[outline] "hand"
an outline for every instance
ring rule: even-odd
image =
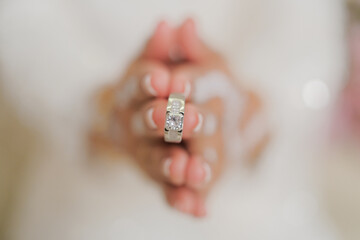
[[[180,211],[200,217],[206,215],[205,199],[209,191],[220,175],[225,159],[228,145],[224,136],[230,138],[237,137],[232,132],[238,132],[241,137],[245,137],[246,127],[260,109],[260,104],[255,95],[244,91],[237,87],[223,59],[203,43],[198,36],[193,21],[189,18],[178,29],[173,29],[165,22],[161,22],[138,59],[131,64],[119,85],[105,91],[104,104],[110,124],[105,128],[110,130],[112,142],[132,155],[143,169],[153,178],[163,184],[168,203]],[[171,92],[183,92],[187,99],[185,110],[183,137],[183,144],[168,144],[163,141],[163,135],[167,98]],[[234,126],[224,127],[228,124],[224,116],[229,115],[229,101],[234,100],[235,107],[242,99],[246,99],[246,107],[233,110],[239,113]],[[256,143],[246,149],[248,153],[255,149],[265,139],[261,136]]]

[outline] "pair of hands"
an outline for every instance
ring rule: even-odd
[[[224,163],[225,155],[223,133],[224,120],[223,116],[225,110],[224,101],[221,97],[215,96],[201,103],[193,101],[196,93],[196,80],[210,72],[216,70],[227,76],[226,81],[237,89],[236,85],[230,80],[231,76],[225,63],[219,55],[204,44],[198,36],[193,20],[187,19],[182,25],[176,28],[172,28],[165,22],[160,22],[141,54],[130,66],[120,82],[103,92],[101,103],[102,112],[108,119],[105,132],[110,136],[111,143],[131,154],[142,169],[163,186],[168,203],[179,211],[199,217],[206,216],[205,200],[206,196],[220,174]],[[179,144],[173,144],[165,143],[163,139],[167,98],[172,92],[184,93],[186,100],[185,113],[183,127],[183,142]],[[249,121],[256,105],[249,94],[251,103],[245,111],[242,118],[236,127],[243,128]]]

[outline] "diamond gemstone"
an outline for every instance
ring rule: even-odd
[[[166,123],[165,128],[169,130],[174,130],[178,131],[182,129],[183,121],[183,116],[184,115],[180,114],[167,113],[166,119]]]
[[[175,113],[180,111],[181,106],[181,102],[176,100],[172,102],[171,105],[171,112]]]

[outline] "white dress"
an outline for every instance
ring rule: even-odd
[[[1,2],[0,15],[0,53],[2,90],[21,120],[38,133],[38,140],[28,168],[22,178],[15,210],[8,229],[9,239],[23,240],[34,239],[40,240],[118,239],[287,239],[338,239],[337,232],[323,206],[317,178],[322,163],[316,159],[317,150],[326,135],[324,128],[330,107],[340,86],[344,70],[344,10],[340,0],[287,0],[264,0],[260,1],[240,0],[191,0],[173,1],[165,0],[147,1],[143,0],[121,1],[97,0],[84,1],[52,0],[6,0]],[[197,220],[179,213],[167,206],[159,186],[145,178],[139,170],[125,161],[111,162],[89,162],[86,152],[85,136],[92,112],[91,98],[99,87],[116,79],[139,51],[159,20],[167,19],[175,25],[188,16],[195,17],[202,38],[225,55],[233,70],[245,82],[254,87],[265,97],[274,128],[274,139],[254,170],[245,169],[240,161],[231,163],[208,199],[208,218]],[[319,97],[322,103],[318,106],[314,98]]]

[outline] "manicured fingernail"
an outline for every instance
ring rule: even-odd
[[[151,74],[146,74],[143,80],[143,84],[146,91],[150,94],[154,96],[158,95],[157,94],[156,90],[153,87],[151,83]]]
[[[202,114],[198,113],[198,123],[194,129],[193,131],[195,132],[199,132],[203,124],[203,118]]]
[[[163,164],[163,173],[165,177],[169,177],[170,175],[170,166],[172,161],[171,158],[167,158],[167,160],[166,158]]]
[[[153,116],[154,108],[149,108],[151,109],[147,110],[146,115],[146,121],[148,125],[151,129],[156,129],[157,127],[157,126],[154,121],[153,118]]]
[[[191,89],[191,85],[189,81],[186,81],[185,85],[184,94],[185,98],[188,98],[190,95]]]
[[[204,163],[203,165],[205,173],[205,177],[204,182],[206,183],[210,182],[212,176],[212,172],[210,167],[208,163]]]

